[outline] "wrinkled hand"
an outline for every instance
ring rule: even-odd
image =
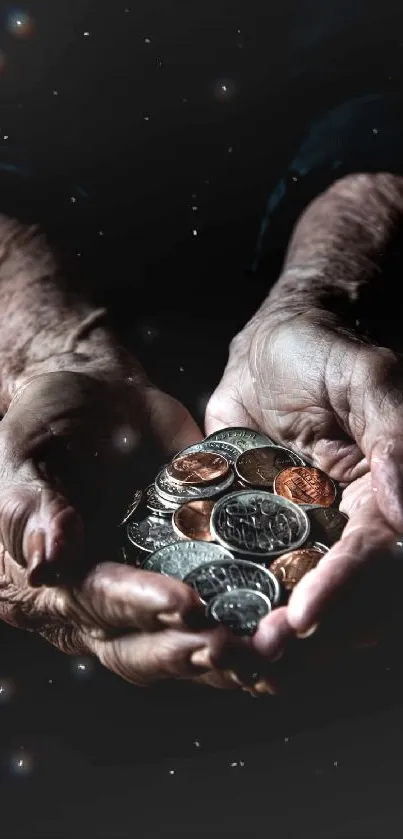
[[[278,610],[263,621],[254,643],[269,655],[276,655],[296,633],[305,633],[329,614],[360,569],[367,569],[380,554],[386,559],[403,529],[403,366],[401,358],[388,349],[368,345],[339,325],[333,317],[323,312],[312,311],[283,321],[258,316],[233,342],[224,376],[207,407],[206,430],[208,434],[224,426],[239,425],[261,430],[278,441],[301,452],[334,478],[349,487],[345,490],[341,507],[351,518],[342,538],[329,552],[316,569],[307,574],[295,589],[285,610]]]
[[[233,636],[223,628],[205,629],[203,610],[195,594],[184,583],[114,562],[117,548],[111,537],[135,488],[152,478],[159,463],[202,436],[184,406],[158,390],[137,374],[124,378],[114,374],[98,378],[80,373],[62,372],[38,375],[19,390],[0,426],[0,618],[14,626],[37,632],[61,650],[71,654],[94,654],[111,671],[141,686],[160,679],[189,678],[220,687],[236,687],[233,678],[217,668],[236,663],[238,646]]]

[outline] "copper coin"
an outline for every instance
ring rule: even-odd
[[[322,471],[314,467],[302,466],[304,467],[294,467],[283,470],[276,477],[274,481],[274,492],[292,501],[297,504],[315,504],[325,507],[330,507],[333,503],[336,497],[336,488],[332,480]]]
[[[224,479],[228,474],[230,470],[230,466],[226,458],[219,454],[209,451],[201,451],[194,453],[176,457],[166,468],[167,474],[171,480],[180,485],[198,485],[217,482]]]
[[[295,466],[301,464],[301,460],[288,450],[279,446],[266,446],[248,450],[239,455],[236,461],[235,466],[236,472],[241,481],[250,486],[257,487],[271,487],[275,478],[278,473],[287,467]]]
[[[210,531],[210,523],[211,513],[215,502],[207,500],[197,500],[183,505],[178,508],[173,515],[172,521],[174,530],[180,537],[192,540],[214,541]]]
[[[306,573],[316,567],[320,560],[326,553],[316,548],[304,548],[283,555],[274,560],[270,566],[270,570],[277,578],[284,588],[288,591],[292,591],[293,589]]]
[[[311,523],[311,532],[319,542],[321,542],[330,547],[340,539],[343,531],[348,521],[348,517],[337,509],[313,508],[306,511]]]

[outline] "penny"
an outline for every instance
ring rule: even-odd
[[[234,446],[241,452],[262,446],[275,445],[274,441],[266,435],[261,434],[254,430],[242,427],[228,427],[213,433],[206,438],[206,442],[215,441],[220,441],[227,442]]]
[[[284,497],[297,504],[315,504],[324,507],[330,507],[333,503],[336,497],[336,488],[334,482],[322,471],[314,467],[304,466],[300,467],[293,467],[285,469],[278,474],[274,480],[273,487],[276,494]]]
[[[166,468],[166,472],[169,478],[176,483],[182,485],[189,485],[193,486],[204,485],[222,480],[229,474],[230,466],[224,455],[204,450],[190,454],[174,458]]]
[[[247,558],[259,558],[263,561],[280,553],[302,546],[308,537],[310,526],[306,512],[288,500],[264,490],[246,490],[225,495],[214,505],[210,525],[211,532],[216,541],[228,549]]]
[[[171,518],[174,511],[178,508],[177,504],[168,502],[161,497],[157,492],[154,485],[149,485],[145,491],[145,498],[147,509],[154,515],[164,516],[168,518]]]
[[[121,522],[121,526],[122,525],[126,524],[133,515],[138,508],[142,500],[143,494],[141,490],[136,490],[136,491],[130,504],[127,509],[125,514]]]
[[[327,508],[312,508],[306,511],[310,520],[312,535],[319,541],[330,547],[339,540],[348,521],[348,517],[337,509]]]
[[[202,601],[207,604],[217,596],[225,592],[241,589],[248,589],[261,592],[268,596],[273,606],[277,604],[281,595],[280,585],[275,575],[261,565],[248,561],[236,559],[224,559],[204,564],[192,571],[184,578],[184,582],[192,587],[197,593]]]
[[[287,591],[292,591],[293,589],[306,573],[316,567],[320,560],[325,555],[325,551],[313,547],[297,550],[280,556],[271,563],[270,568],[272,572]]]
[[[207,614],[216,621],[225,625],[235,634],[240,636],[251,635],[255,634],[259,623],[261,619],[271,612],[272,606],[270,599],[262,593],[257,591],[244,589],[221,593],[210,602],[208,607]]]
[[[129,522],[127,529],[127,535],[129,540],[134,547],[146,552],[152,553],[158,549],[172,542],[177,541],[177,537],[173,530],[171,522],[161,517],[153,518],[149,517],[140,522],[134,521]]]
[[[238,478],[248,485],[258,487],[272,487],[274,479],[278,473],[287,467],[299,465],[302,465],[302,461],[292,452],[284,447],[276,446],[266,446],[248,450],[239,455],[235,464],[235,468]]]
[[[210,498],[221,494],[230,488],[234,480],[234,473],[232,468],[222,482],[212,484],[195,486],[182,484],[182,485],[173,483],[167,474],[166,467],[157,476],[155,480],[155,487],[158,494],[166,501],[177,504],[183,504],[189,501]]]
[[[182,538],[194,540],[213,541],[210,529],[210,523],[211,513],[214,506],[214,502],[209,500],[195,500],[179,507],[173,515],[172,522],[174,531]]]
[[[204,564],[219,560],[226,559],[232,561],[232,555],[222,547],[211,543],[198,541],[185,540],[181,540],[164,547],[158,550],[144,560],[142,564],[142,569],[151,571],[182,580],[192,571]]]

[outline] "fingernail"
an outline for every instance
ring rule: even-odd
[[[257,694],[261,695],[266,693],[271,695],[274,696],[275,692],[271,685],[265,680],[263,680],[254,685],[254,690],[255,690]]]
[[[45,562],[46,550],[45,533],[41,530],[35,530],[30,535],[28,539],[27,554],[27,567],[30,569],[37,568],[41,561]]]
[[[208,669],[212,669],[212,665],[210,656],[210,652],[209,648],[205,647],[196,651],[191,655],[190,660],[193,666],[200,668]]]
[[[317,629],[319,625],[317,622],[316,624],[312,625],[306,630],[302,632],[297,632],[295,636],[299,639],[304,639],[309,637],[314,634]]]
[[[270,663],[275,663],[283,657],[284,653],[284,649],[280,649],[277,654],[272,657],[268,659]]]
[[[182,617],[179,612],[170,612],[166,613],[160,613],[158,616],[158,621],[163,624],[169,627],[183,627],[184,622]]]

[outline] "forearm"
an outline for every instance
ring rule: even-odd
[[[17,221],[0,216],[0,408],[4,413],[18,387],[35,374],[63,369],[90,372],[100,375],[127,367],[127,356],[118,344],[108,324],[106,311],[98,309],[85,294],[74,289],[72,284],[64,274],[46,239],[35,228],[23,226]]]
[[[370,287],[379,282],[382,276],[382,263],[399,225],[403,219],[403,178],[386,173],[374,174],[358,174],[341,179],[311,203],[302,215],[293,232],[280,277],[262,307],[264,311],[277,312],[279,317],[293,313],[297,314],[312,308],[335,312],[341,307],[353,309]]]

